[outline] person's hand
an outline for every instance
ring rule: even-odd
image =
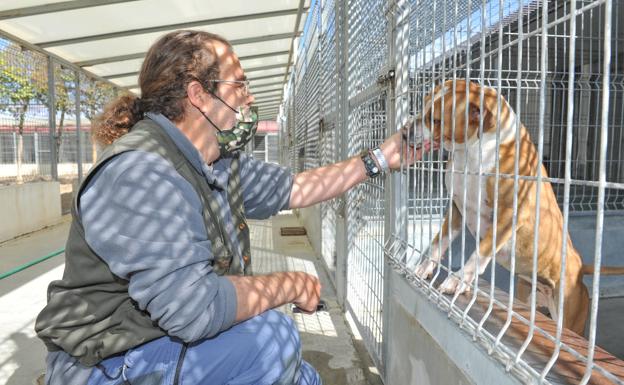
[[[403,166],[411,165],[416,161],[422,159],[423,151],[427,151],[429,143],[427,142],[425,146],[420,146],[421,143],[415,143],[414,138],[414,117],[409,117],[406,122],[400,130],[388,138],[380,147],[388,163],[389,168],[392,170],[400,169],[401,165],[401,159],[403,159]]]
[[[303,310],[304,312],[311,313],[315,312],[320,299],[321,285],[319,279],[312,275],[302,272],[296,272],[295,280],[294,284],[297,291],[297,298],[293,301],[294,305]]]

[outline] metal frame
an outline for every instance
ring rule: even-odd
[[[499,111],[504,94],[518,115],[516,136],[522,119],[531,130],[538,154],[551,175],[519,176],[517,159],[515,173],[507,176],[500,171],[500,159],[496,159],[492,170],[469,171],[466,167],[446,171],[464,178],[494,178],[496,188],[504,178],[515,181],[513,227],[518,225],[517,191],[521,180],[537,184],[536,200],[539,208],[541,184],[548,182],[554,187],[563,215],[563,233],[567,233],[572,213],[596,209],[594,265],[597,270],[604,261],[601,242],[605,232],[605,211],[623,208],[624,174],[612,170],[624,169],[623,136],[617,133],[624,127],[620,104],[624,77],[620,72],[622,57],[617,47],[623,25],[614,16],[624,8],[611,0],[513,0],[388,0],[378,9],[379,2],[331,2],[329,15],[321,1],[310,13],[293,74],[280,110],[280,148],[286,149],[283,162],[300,171],[337,160],[326,156],[332,144],[341,159],[356,154],[359,149],[376,143],[379,123],[384,121],[385,137],[401,127],[408,114],[418,113],[423,107],[422,100],[435,86],[447,80],[469,78],[497,90]],[[319,249],[345,310],[351,313],[368,350],[386,380],[387,356],[397,335],[387,333],[388,318],[378,319],[373,314],[381,302],[387,318],[395,305],[386,301],[398,279],[408,281],[419,301],[425,301],[450,318],[446,327],[468,333],[476,347],[485,349],[491,363],[502,362],[499,372],[523,382],[557,383],[562,379],[560,362],[579,362],[583,384],[598,377],[623,384],[621,369],[607,362],[610,358],[596,346],[597,309],[600,292],[600,274],[594,275],[587,351],[563,329],[561,316],[550,321],[536,310],[537,275],[531,277],[532,296],[526,308],[515,302],[515,251],[511,255],[509,283],[497,288],[493,283],[500,274],[492,267],[488,281],[475,278],[469,296],[444,296],[437,289],[437,284],[454,270],[464,267],[469,251],[465,206],[459,247],[451,248],[445,262],[436,266],[432,280],[419,279],[412,270],[426,256],[425,252],[439,226],[452,195],[467,192],[447,190],[441,176],[447,160],[439,153],[430,152],[427,159],[412,166],[404,165],[398,173],[386,178],[385,182],[367,181],[333,202],[323,203],[316,211],[300,210],[301,219],[319,215],[323,227]],[[594,173],[579,174],[573,161],[580,150],[575,130],[584,125],[596,128]],[[318,108],[327,109],[325,83],[331,79],[335,109],[324,115]],[[547,360],[536,360],[536,345],[549,351]],[[590,60],[588,55],[600,56],[600,66],[578,66]],[[520,330],[526,336],[514,346],[509,335]],[[372,202],[381,202],[386,214],[377,217]],[[373,262],[379,249],[386,256],[384,266]],[[589,115],[591,101],[592,117],[599,116],[598,122],[582,123],[582,118]],[[436,330],[430,331],[434,338],[448,341]],[[492,221],[495,234],[498,213],[494,210]],[[539,217],[532,238],[537,244]],[[562,264],[567,260],[565,244],[562,251]],[[551,322],[552,332],[539,325]],[[497,149],[502,142],[499,131],[496,135]],[[562,314],[563,302],[558,300],[558,314]],[[533,273],[539,256],[533,254]],[[476,230],[477,249],[482,235]],[[478,201],[487,192],[478,190]],[[372,293],[383,293],[378,302]],[[452,353],[458,367],[465,367]],[[556,295],[562,298],[563,284]]]
[[[151,33],[193,28],[209,26],[209,25],[220,24],[266,18],[292,15],[296,14],[300,16],[302,8],[292,9],[275,11],[241,15],[212,19],[208,19],[190,22],[166,25],[107,33],[52,41],[46,41],[37,43],[37,45],[43,48],[48,48],[94,41],[114,38],[132,36]],[[304,7],[303,11],[307,11]]]
[[[259,59],[282,55],[289,55],[286,63],[278,65],[268,65],[251,68],[246,72],[252,72],[267,69],[286,67],[284,72],[280,74],[283,78],[282,86],[286,84],[290,73],[290,68],[292,64],[296,38],[301,35],[300,26],[302,18],[310,10],[306,6],[306,0],[299,0],[296,8],[253,13],[162,25],[92,34],[87,33],[83,35],[53,40],[46,40],[29,43],[41,49],[47,49],[60,47],[69,50],[71,46],[84,43],[96,43],[100,41],[170,31],[178,29],[197,28],[220,24],[284,17],[295,15],[293,32],[254,35],[244,38],[229,41],[233,46],[289,39],[289,49],[276,52],[264,52],[239,58],[242,60],[247,59]],[[124,3],[137,0],[113,0],[109,1],[97,0],[75,0],[51,4],[0,11],[0,21],[59,12],[64,12],[92,7],[107,6],[113,6],[118,3]],[[79,67],[93,67],[99,65],[141,59],[145,56],[146,52],[136,52],[127,54],[91,58],[72,63]],[[138,71],[130,71],[123,73],[105,75],[106,80],[113,80],[128,76],[135,76]],[[124,87],[135,92],[136,84]]]
[[[29,83],[38,84],[38,95],[28,100],[28,108],[19,124],[23,133],[0,131],[1,143],[5,146],[8,135],[19,136],[19,142],[24,143],[21,159],[14,159],[17,168],[12,168],[5,156],[0,164],[0,183],[20,183],[36,180],[56,180],[76,177],[81,181],[85,172],[92,162],[95,150],[90,153],[85,152],[86,137],[91,135],[84,131],[84,118],[87,113],[83,108],[86,102],[85,88],[96,81],[100,89],[105,88],[111,92],[98,96],[99,104],[94,112],[99,112],[108,97],[113,97],[123,90],[107,80],[96,76],[54,55],[50,55],[39,48],[1,31],[0,36],[8,42],[3,51],[4,59],[10,64],[9,70],[14,71],[21,76],[30,76]],[[8,148],[18,158],[17,140],[12,149]],[[17,126],[16,122],[3,121],[3,126]],[[68,129],[68,120],[70,116],[73,121]]]
[[[60,12],[79,9],[123,3],[130,2],[139,0],[74,0],[70,1],[67,1],[49,4],[0,11],[0,20],[39,15],[49,13]]]

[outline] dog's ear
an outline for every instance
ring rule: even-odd
[[[468,117],[470,124],[475,126],[476,128],[477,135],[480,139],[479,124],[480,124],[481,110],[478,104],[470,102],[469,105],[469,113]],[[493,115],[489,108],[487,108],[488,104],[484,99],[483,114],[483,131],[486,132],[491,125]]]

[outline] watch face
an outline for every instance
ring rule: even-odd
[[[366,171],[367,176],[372,178],[378,176],[380,173],[379,169],[377,165],[368,152],[364,152],[361,158],[364,163]]]

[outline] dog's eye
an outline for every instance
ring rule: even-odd
[[[434,119],[433,122],[435,125],[441,124],[441,120],[438,119]]]

